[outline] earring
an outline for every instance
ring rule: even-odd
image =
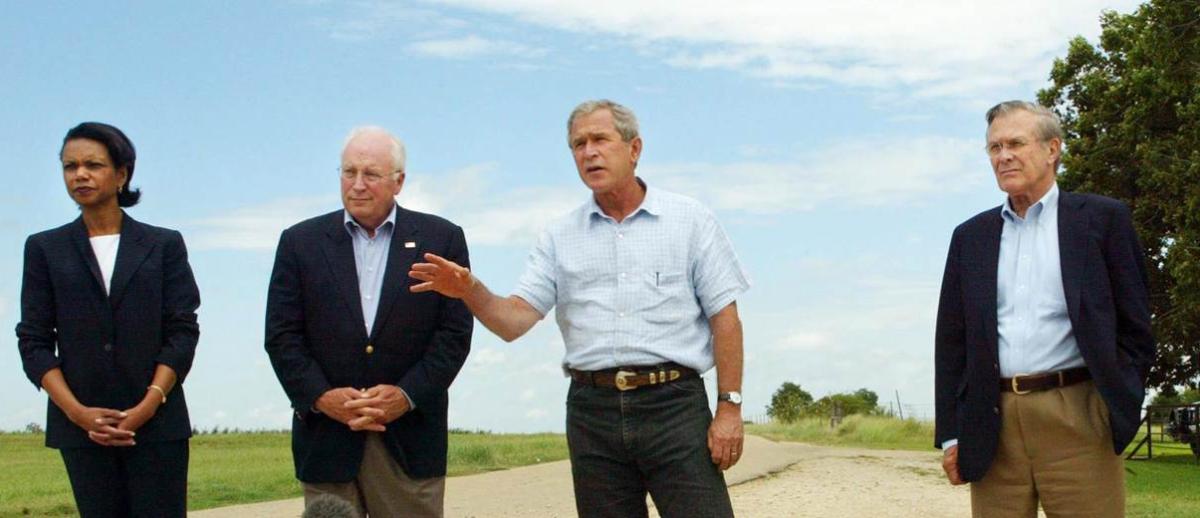
[[[124,189],[124,188],[123,184],[122,186],[119,186],[118,191],[119,194],[123,193]]]

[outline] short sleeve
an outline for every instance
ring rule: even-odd
[[[527,260],[526,268],[514,290],[513,295],[522,298],[544,317],[555,305],[557,291],[554,241],[548,229],[544,230],[539,237]]]
[[[750,283],[748,276],[742,268],[730,240],[711,212],[705,210],[700,217],[696,239],[696,254],[693,260],[693,269],[692,276],[696,294],[706,318],[710,318],[735,301],[739,295],[749,289]]]

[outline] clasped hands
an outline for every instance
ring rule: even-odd
[[[137,405],[124,411],[100,407],[85,407],[68,417],[77,425],[87,431],[89,439],[98,444],[105,446],[132,446],[136,444],[135,439],[136,431],[154,416],[161,403],[160,399],[147,397]]]
[[[382,384],[365,389],[346,387],[331,389],[320,396],[315,404],[316,409],[331,418],[348,426],[351,430],[383,432],[386,425],[408,412],[411,408],[409,400],[400,388],[394,385]]]

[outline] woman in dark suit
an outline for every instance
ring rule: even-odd
[[[26,241],[20,322],[16,329],[24,370],[31,381],[49,395],[45,445],[60,449],[82,517],[184,516],[186,512],[186,481],[191,428],[181,384],[191,366],[199,334],[196,317],[199,295],[179,232],[139,223],[121,209],[137,204],[141,191],[130,189],[136,157],[133,144],[119,129],[103,123],[85,122],[68,131],[60,151],[63,178],[68,194],[81,210],[81,217],[63,226],[32,235]]]

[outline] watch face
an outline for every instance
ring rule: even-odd
[[[718,399],[728,401],[736,405],[740,405],[742,402],[742,398],[740,392],[731,392],[723,394]]]

